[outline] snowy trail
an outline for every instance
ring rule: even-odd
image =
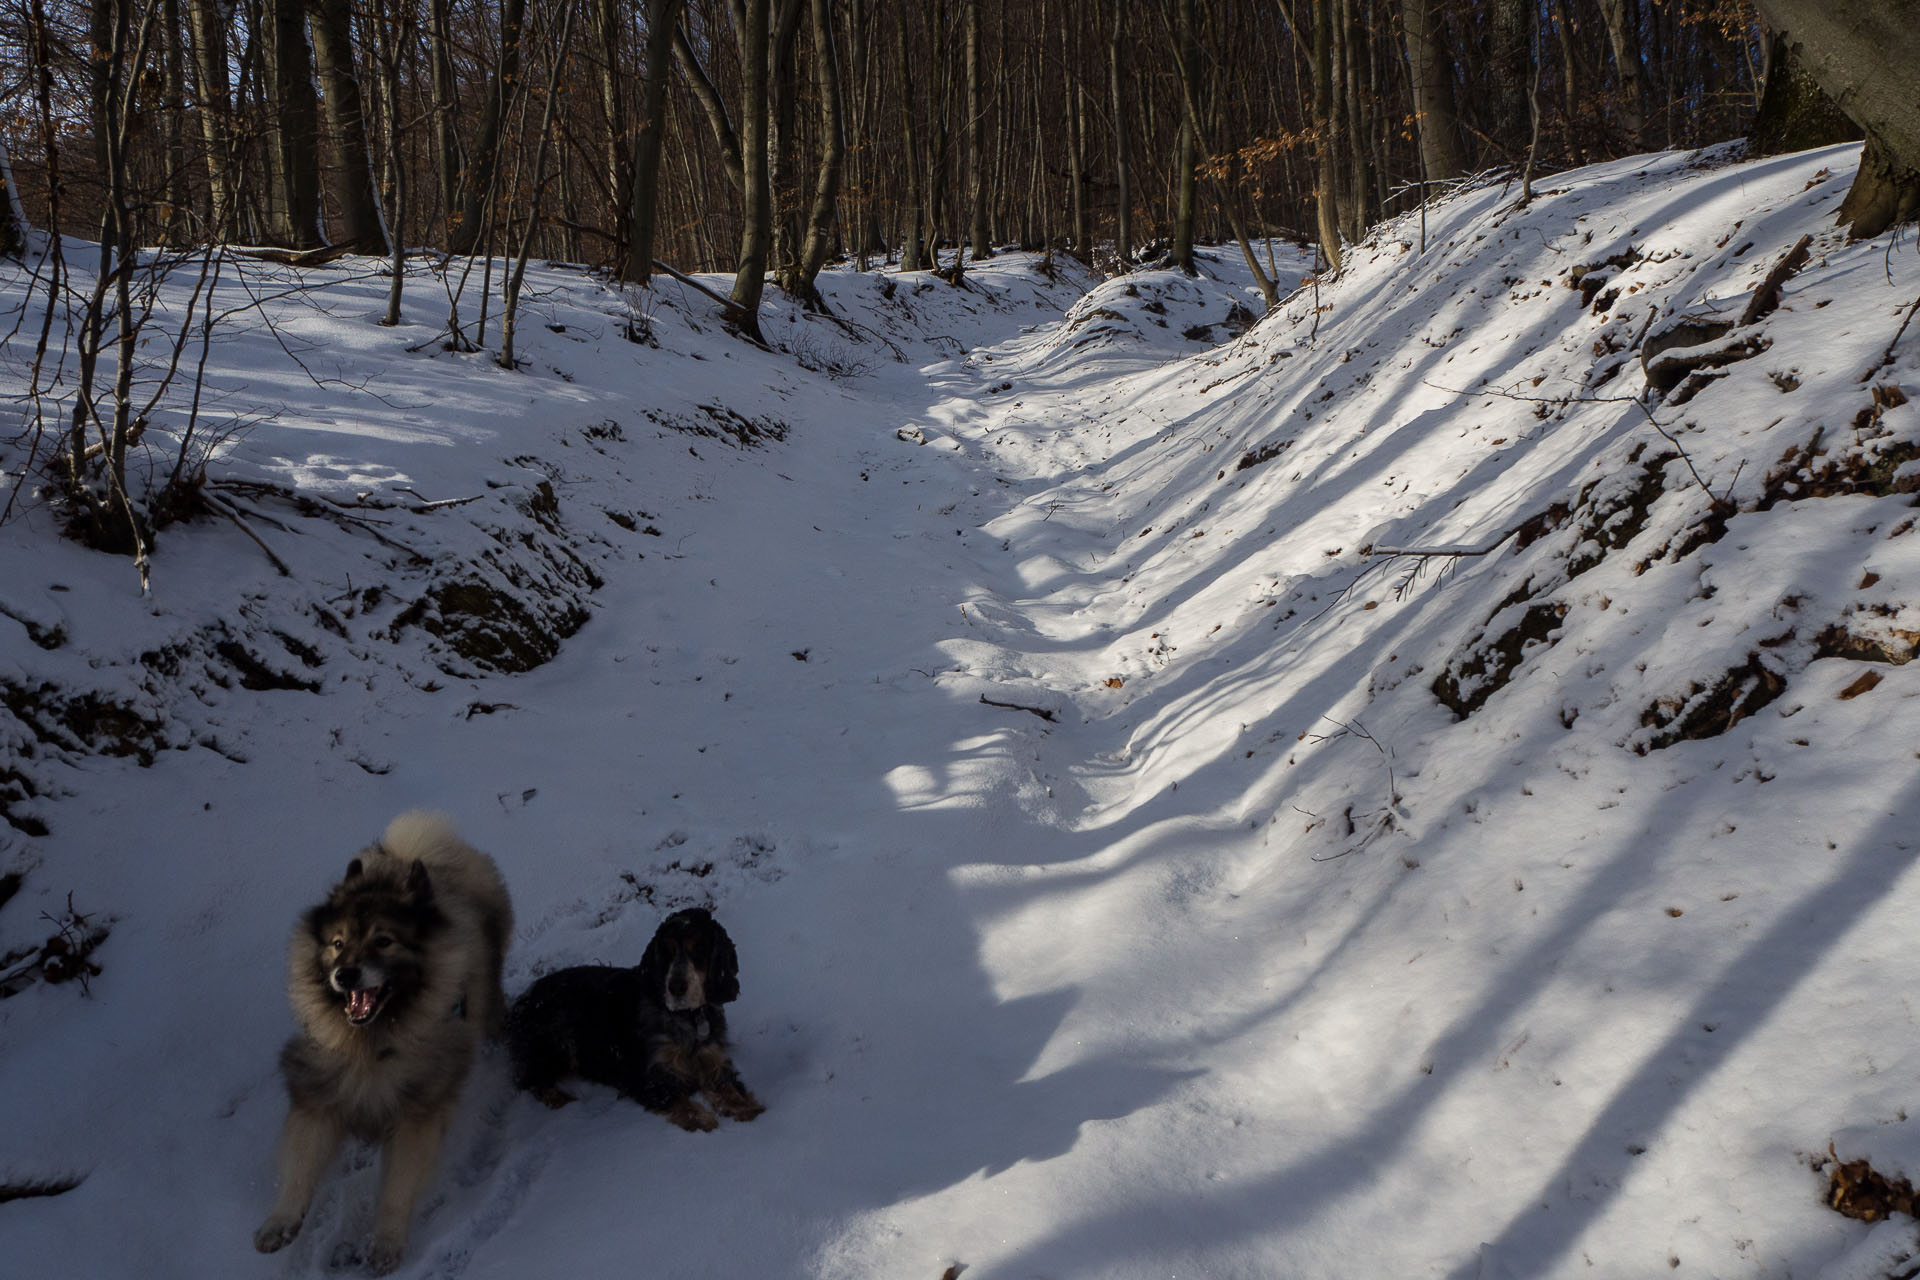
[[[271,1055],[287,1028],[279,960],[289,924],[398,808],[442,807],[502,863],[518,909],[508,989],[564,964],[633,961],[667,910],[710,903],[741,947],[737,1063],[768,1113],[691,1136],[599,1089],[557,1114],[511,1092],[497,1057],[486,1062],[417,1226],[409,1276],[656,1275],[991,1280],[1705,1275],[1876,1280],[1920,1239],[1847,1222],[1823,1207],[1825,1150],[1920,1174],[1920,1127],[1908,1122],[1920,1037],[1910,986],[1920,697],[1920,351],[1892,340],[1920,284],[1920,260],[1827,232],[1853,153],[1843,149],[1738,165],[1722,154],[1644,156],[1557,178],[1526,211],[1493,184],[1433,207],[1424,245],[1391,224],[1355,248],[1343,276],[1243,334],[1228,254],[1202,282],[1159,271],[1075,283],[1018,254],[970,269],[968,291],[889,273],[833,273],[828,291],[866,335],[796,314],[765,317],[785,351],[759,352],[719,332],[696,294],[660,306],[650,347],[629,341],[623,301],[578,272],[543,268],[522,371],[436,350],[430,325],[374,332],[381,282],[345,280],[280,323],[332,380],[305,384],[257,331],[220,350],[223,404],[287,398],[222,466],[331,495],[475,495],[474,506],[382,519],[439,558],[427,569],[323,519],[253,526],[296,570],[281,580],[237,529],[212,521],[168,531],[151,601],[130,603],[123,573],[21,523],[0,539],[0,691],[91,688],[184,725],[147,768],[99,753],[26,759],[50,836],[0,838],[29,886],[0,916],[0,946],[64,900],[116,916],[91,1001],[43,984],[0,1006],[0,1178],[85,1173],[71,1193],[0,1206],[0,1253],[32,1275],[314,1276],[365,1229],[377,1171],[364,1155],[328,1183],[303,1239],[272,1259],[251,1253],[282,1107]],[[465,674],[403,621],[446,563],[539,575],[555,542],[593,569],[586,624],[525,675]],[[1736,359],[1640,417],[1639,337],[1674,315],[1731,312],[1802,233],[1815,253]],[[192,645],[211,637],[322,650],[312,689],[244,690]],[[1414,573],[1371,548],[1478,544],[1526,522],[1498,552]]]

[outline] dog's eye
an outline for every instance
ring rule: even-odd
[[[384,950],[390,948],[394,943],[394,939],[390,936],[382,934],[376,936],[373,940],[373,944],[377,949]]]
[[[343,938],[336,937],[328,944],[330,949],[335,950],[339,950],[343,948],[345,944]]]

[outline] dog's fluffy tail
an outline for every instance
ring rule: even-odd
[[[388,854],[403,861],[423,859],[430,863],[441,860],[435,856],[464,845],[451,819],[446,813],[424,810],[413,810],[401,814],[390,823],[381,839],[381,845]]]

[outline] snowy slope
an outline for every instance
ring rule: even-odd
[[[254,421],[212,464],[232,514],[162,531],[146,600],[127,565],[54,541],[40,512],[0,528],[0,864],[26,876],[0,914],[0,955],[44,938],[66,904],[112,921],[89,991],[41,982],[0,1003],[0,1182],[85,1177],[67,1194],[0,1204],[0,1249],[35,1275],[312,1275],[366,1229],[377,1171],[364,1156],[328,1183],[300,1242],[264,1260],[248,1244],[269,1197],[283,940],[293,917],[401,807],[443,807],[504,867],[518,912],[508,989],[571,962],[632,962],[667,909],[713,904],[743,953],[736,1061],[770,1110],[753,1124],[690,1136],[600,1090],[559,1114],[513,1094],[490,1058],[415,1229],[410,1275],[938,1276],[955,1262],[977,1277],[1877,1275],[1916,1243],[1908,1219],[1872,1233],[1822,1207],[1827,1151],[1920,1175],[1905,1109],[1920,1061],[1900,923],[1914,911],[1915,611],[1920,332],[1896,336],[1920,288],[1912,246],[1848,245],[1827,227],[1856,157],[1845,148],[1740,165],[1728,154],[1650,156],[1557,177],[1525,210],[1499,185],[1467,191],[1354,247],[1347,268],[1247,330],[1236,254],[1214,251],[1201,282],[1154,270],[1098,284],[1017,254],[978,265],[963,292],[924,277],[834,275],[835,320],[769,312],[770,353],[726,337],[708,300],[675,284],[636,308],[574,271],[542,270],[520,371],[442,350],[424,271],[401,331],[373,325],[383,281],[331,272],[215,347],[210,376],[224,412]],[[1738,323],[1754,289],[1803,234],[1814,238],[1777,309]],[[1655,400],[1641,353],[1706,318],[1663,358],[1699,371]]]

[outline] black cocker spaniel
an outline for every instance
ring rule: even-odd
[[[689,1132],[713,1130],[719,1115],[746,1122],[766,1109],[742,1083],[730,1062],[723,1005],[739,997],[738,959],[731,938],[706,909],[692,908],[675,913],[660,925],[636,968],[600,966],[571,967],[541,978],[516,1000],[508,1013],[507,1030],[516,1084],[555,1108],[574,1100],[559,1084],[569,1076],[607,1084]],[[694,1096],[703,1093],[713,1106],[711,1111]]]

